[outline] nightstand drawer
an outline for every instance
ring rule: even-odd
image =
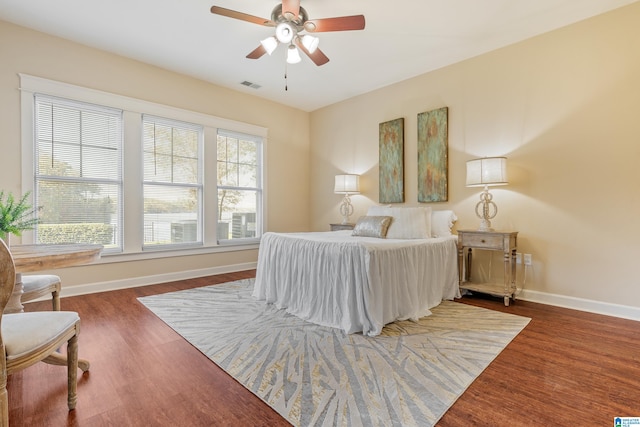
[[[345,224],[330,224],[331,231],[348,230],[353,230],[355,226],[356,225],[352,223],[349,223]]]
[[[462,236],[462,245],[467,247],[482,248],[499,250],[503,249],[504,240],[504,236],[500,235],[495,235],[484,233],[480,234],[468,233],[464,233]]]

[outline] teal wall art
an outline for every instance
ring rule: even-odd
[[[418,202],[442,202],[448,200],[448,107],[438,109],[418,114]]]
[[[379,203],[404,203],[404,117],[379,124]]]

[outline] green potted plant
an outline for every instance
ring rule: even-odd
[[[5,200],[5,193],[2,189],[0,192],[0,238],[4,240],[8,245],[10,235],[14,234],[17,236],[21,236],[22,231],[31,229],[38,223],[38,219],[34,217],[34,213],[38,210],[33,208],[27,202],[30,191],[17,201],[12,193],[8,193]]]

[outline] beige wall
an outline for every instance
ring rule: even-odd
[[[328,223],[338,221],[340,196],[332,194],[333,176],[340,172],[361,173],[364,193],[351,199],[356,207],[354,220],[378,200],[378,123],[401,117],[405,118],[405,204],[417,206],[417,113],[445,106],[449,107],[449,202],[432,205],[434,209],[451,208],[459,215],[458,229],[476,228],[479,222],[473,211],[481,189],[465,187],[465,161],[476,157],[507,155],[510,185],[492,190],[500,211],[493,222],[495,228],[519,230],[519,251],[533,254],[533,267],[528,272],[525,286],[531,299],[544,300],[543,294],[557,294],[556,303],[581,306],[580,298],[613,304],[612,309],[640,308],[640,280],[637,270],[640,235],[640,166],[640,2],[604,15],[321,109],[311,113],[311,228],[326,231]]]
[[[0,168],[0,188],[20,192],[20,111],[17,73],[25,73],[267,127],[269,131],[266,156],[267,163],[268,229],[274,231],[327,230],[328,223],[338,221],[340,196],[331,193],[336,172],[362,173],[363,194],[353,197],[357,217],[378,200],[378,123],[401,117],[405,117],[405,189],[407,205],[417,205],[416,117],[419,112],[449,106],[449,202],[431,205],[436,209],[453,208],[459,216],[457,228],[475,228],[479,222],[473,211],[480,190],[465,187],[465,161],[481,156],[506,155],[509,159],[510,185],[492,190],[500,210],[493,226],[520,231],[520,252],[532,253],[534,262],[526,277],[525,298],[544,300],[544,295],[556,295],[552,302],[580,307],[580,301],[598,301],[616,309],[640,309],[640,291],[635,266],[637,250],[634,244],[640,235],[640,193],[635,186],[640,179],[640,128],[637,117],[640,112],[640,2],[575,25],[321,109],[310,114],[0,21],[0,146],[5,160]],[[115,265],[78,267],[59,271],[68,287],[93,281],[108,282],[163,274],[174,277],[182,272],[251,263],[257,258],[256,249],[222,254],[194,255],[170,260],[131,261]],[[293,182],[288,178],[293,174],[302,178]]]
[[[21,155],[19,73],[23,73],[185,109],[268,128],[268,140],[266,144],[266,157],[267,229],[275,231],[301,231],[309,228],[308,172],[309,152],[309,114],[305,112],[210,84],[135,61],[67,41],[0,21],[0,144],[3,160],[0,169],[0,188],[19,194],[21,190]],[[58,272],[62,277],[65,288],[93,282],[109,282],[139,277],[201,270],[223,266],[252,264],[257,258],[257,249],[243,251],[173,258],[168,260],[133,261],[124,263],[65,269]],[[296,200],[292,200],[291,194],[296,194]]]

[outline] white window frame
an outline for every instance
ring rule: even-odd
[[[258,169],[256,179],[256,187],[236,187],[217,184],[216,196],[220,188],[224,188],[232,190],[248,191],[246,190],[256,191],[257,195],[256,208],[257,221],[256,226],[256,230],[257,238],[244,238],[222,239],[218,236],[219,244],[231,244],[243,241],[259,240],[259,236],[263,234],[263,222],[262,217],[264,214],[264,183],[264,176],[263,172],[264,166],[264,141],[256,136],[222,129],[218,129],[217,135],[234,138],[242,139],[255,142],[258,146],[257,158],[258,160]],[[216,161],[217,163],[217,154]]]
[[[197,131],[199,135],[197,153],[198,160],[197,171],[197,183],[173,183],[158,181],[151,181],[145,180],[143,175],[143,189],[145,185],[164,186],[168,188],[185,188],[189,187],[197,190],[198,195],[197,228],[197,236],[196,241],[187,243],[151,244],[145,244],[143,238],[143,250],[147,251],[152,250],[165,250],[170,246],[174,247],[183,246],[201,246],[203,242],[204,219],[202,202],[204,185],[203,180],[203,167],[204,151],[203,147],[204,135],[204,130],[201,125],[154,116],[149,114],[142,114],[143,123],[146,119],[150,122],[163,124],[169,126],[187,128]],[[141,149],[143,149],[144,141],[141,141]],[[142,195],[144,200],[144,189]]]
[[[105,251],[112,252],[120,252],[122,244],[122,219],[123,195],[122,186],[123,182],[122,171],[122,150],[123,146],[122,129],[123,125],[122,112],[120,109],[107,108],[89,103],[49,96],[44,94],[37,93],[41,103],[51,103],[51,105],[56,107],[65,106],[73,108],[83,112],[90,111],[94,111],[99,113],[106,112],[119,116],[119,144],[117,148],[119,161],[117,175],[117,179],[97,178],[87,178],[82,176],[72,177],[49,176],[38,174],[37,169],[36,149],[35,146],[36,142],[34,137],[33,146],[32,165],[34,169],[33,188],[32,192],[35,199],[34,205],[39,205],[38,194],[36,187],[36,181],[47,181],[79,183],[95,182],[93,183],[113,185],[118,187],[119,198],[117,206],[117,234],[116,241],[119,245],[115,248],[105,249]],[[34,109],[34,124],[36,115],[35,108],[37,104],[35,93],[33,97]],[[36,131],[36,126],[34,126],[34,135]]]
[[[22,171],[22,192],[34,190],[34,93],[42,94],[119,109],[123,110],[124,158],[123,172],[124,176],[123,195],[124,210],[123,221],[123,252],[119,254],[103,254],[128,260],[170,256],[177,253],[184,255],[211,252],[237,250],[237,246],[258,247],[259,239],[240,239],[225,241],[224,245],[218,243],[215,222],[211,222],[206,218],[217,218],[217,197],[216,150],[218,129],[230,131],[262,138],[262,147],[265,151],[268,138],[268,129],[263,127],[110,93],[19,73],[21,97]],[[203,235],[203,246],[196,248],[173,249],[166,251],[143,251],[142,146],[142,118],[144,114],[201,125],[204,129],[203,180],[204,186],[202,207],[205,220]],[[259,229],[263,231],[266,221],[266,192],[263,187]],[[23,235],[23,244],[33,243],[34,237],[32,232],[26,231]],[[262,180],[263,184],[267,166],[263,155],[262,160]]]

